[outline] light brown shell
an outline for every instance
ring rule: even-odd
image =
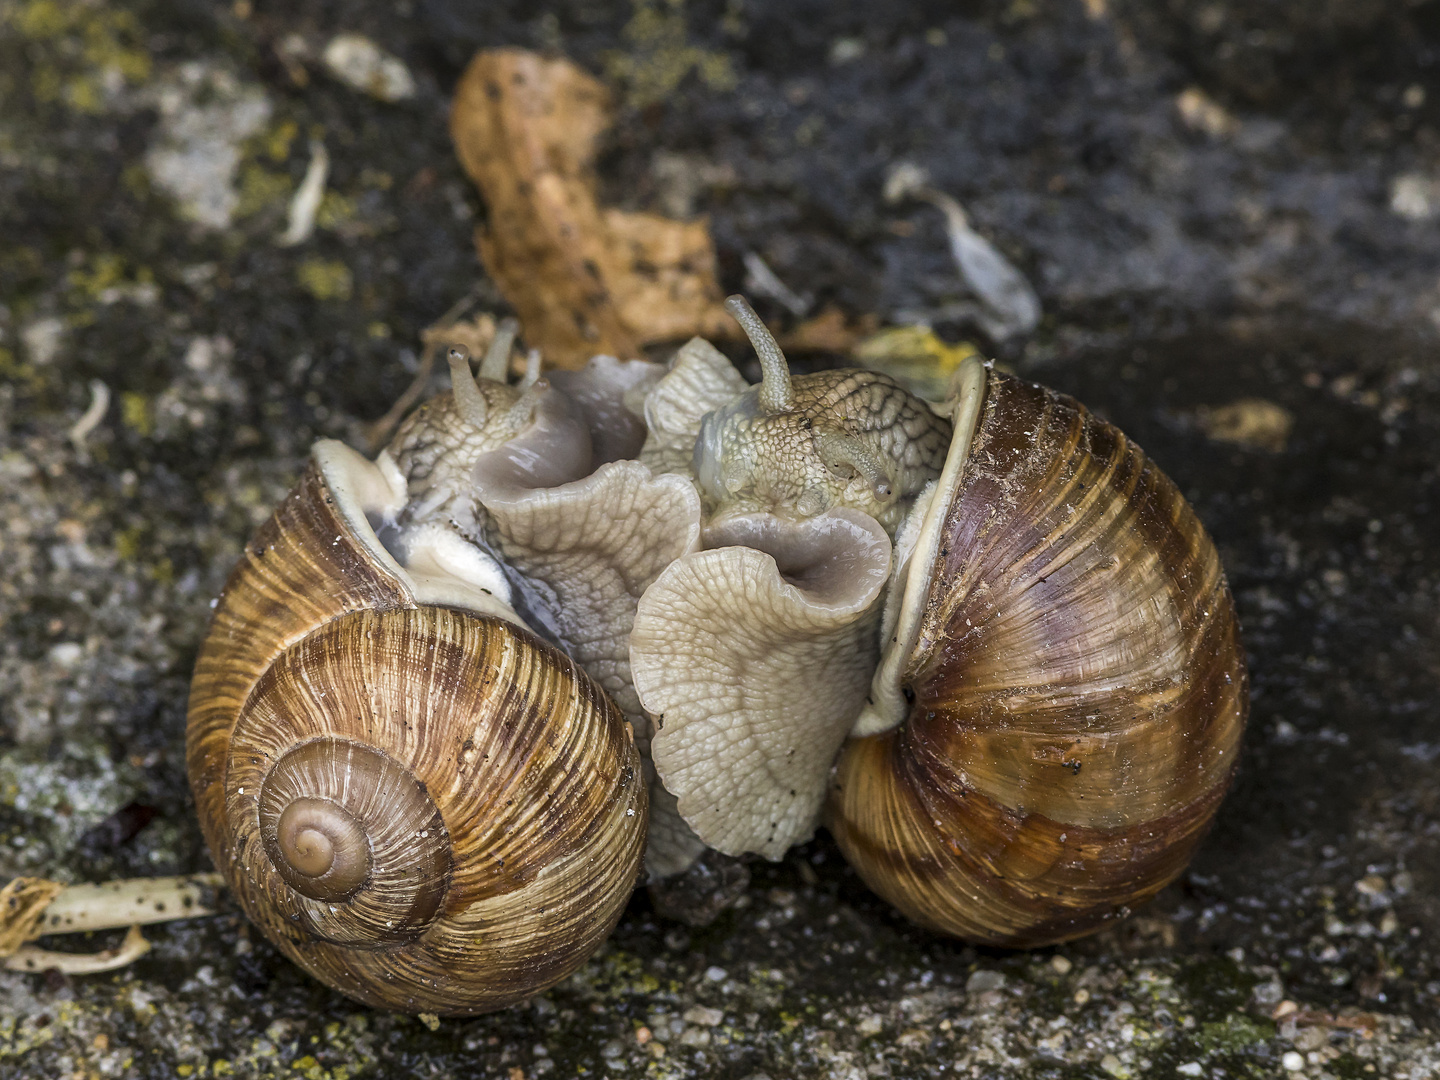
[[[320,468],[315,463],[251,542],[222,594],[192,682],[187,743],[188,768],[204,833],[214,858],[248,915],[290,958],[337,990],[371,1005],[408,1012],[471,1014],[505,1007],[555,983],[581,964],[613,928],[638,878],[645,841],[646,793],[630,730],[608,698],[572,661],[522,628],[491,616],[416,604],[407,583],[353,535]],[[309,878],[273,859],[285,808],[309,800],[339,805],[368,838],[361,884]]]
[[[918,924],[981,943],[1032,946],[1079,936],[1152,896],[1182,871],[1229,785],[1247,709],[1247,679],[1235,612],[1214,545],[1174,484],[1125,436],[1066,396],[993,372],[970,457],[949,512],[918,641],[903,677],[912,709],[900,728],[847,743],[834,774],[826,821],[847,857],[871,887]]]

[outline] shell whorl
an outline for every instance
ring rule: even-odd
[[[614,705],[573,661],[520,626],[494,616],[416,602],[412,585],[360,530],[322,468],[312,463],[298,486],[251,542],[222,595],[192,683],[187,755],[200,818],[213,855],[247,914],[293,960],[336,989],[373,1006],[459,1016],[501,1008],[550,986],[582,963],[612,929],[637,880],[645,839],[646,791],[632,736]]]
[[[849,860],[873,888],[921,925],[986,943],[1029,946],[1078,936],[1153,894],[1180,873],[1218,806],[1234,767],[1247,704],[1247,683],[1235,612],[1214,545],[1174,484],[1117,430],[1062,395],[992,372],[971,458],[950,507],[917,641],[903,678],[914,703],[900,728],[847,743],[834,775],[827,822]]]

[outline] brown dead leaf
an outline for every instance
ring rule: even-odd
[[[1202,407],[1196,410],[1196,417],[1202,430],[1213,440],[1278,453],[1284,450],[1294,424],[1294,415],[1277,403],[1257,398],[1245,398],[1220,407]]]
[[[497,324],[493,316],[487,313],[482,313],[472,320],[458,320],[451,322],[438,322],[420,331],[422,343],[427,351],[444,346],[459,345],[465,347],[473,357],[482,357],[495,336]]]
[[[45,879],[20,877],[12,880],[0,891],[0,959],[13,954],[23,943],[36,937],[41,916],[50,903],[65,887],[60,883]]]
[[[515,49],[484,50],[475,57],[457,87],[451,113],[451,133],[460,161],[487,201],[490,222],[475,233],[481,260],[519,317],[527,345],[541,349],[548,365],[576,369],[598,352],[625,358],[640,356],[641,346],[695,335],[730,337],[737,332],[722,305],[712,240],[705,222],[680,222],[652,214],[600,208],[592,169],[597,139],[611,121],[608,93],[602,84],[570,62]]]
[[[820,351],[847,353],[861,341],[875,332],[879,322],[874,315],[866,315],[852,321],[836,306],[828,306],[818,314],[798,324],[787,334],[782,337],[780,343],[784,349],[797,352]]]

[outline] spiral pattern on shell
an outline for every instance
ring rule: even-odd
[[[514,623],[457,609],[416,604],[406,581],[355,533],[322,470],[313,462],[298,486],[253,539],[223,592],[192,685],[187,756],[200,819],[213,856],[249,917],[293,960],[336,989],[368,1004],[402,1011],[462,1015],[498,1009],[552,985],[579,966],[613,928],[636,882],[644,846],[647,795],[629,728],[608,698],[568,657]]]
[[[850,862],[872,888],[917,923],[953,935],[997,945],[1037,945],[1079,936],[1154,894],[1182,871],[1229,785],[1247,707],[1247,680],[1234,606],[1213,543],[1173,483],[1123,434],[1063,395],[993,372],[969,462],[949,510],[916,648],[905,671],[911,713],[899,728],[848,743],[834,772],[826,821]]]

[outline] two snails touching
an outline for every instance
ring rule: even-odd
[[[665,365],[596,357],[584,371],[507,378],[514,330],[501,332],[474,377],[463,349],[450,351],[453,390],[421,405],[373,462],[331,440],[317,444],[302,480],[250,543],[221,595],[192,683],[187,762],[207,843],[249,917],[292,959],[341,992],[382,1008],[442,1014],[487,1012],[540,992],[579,966],[611,931],[642,871],[655,880],[685,871],[706,849],[777,859],[824,823],[866,883],[914,921],[945,934],[996,945],[1037,945],[1082,935],[1153,895],[1181,872],[1229,785],[1247,707],[1247,684],[1235,613],[1214,546],[1172,482],[1117,430],[1065,396],[967,361],[942,408],[918,399],[884,374],[845,368],[792,377],[776,343],[742,298],[727,302],[760,354],[763,381],[754,387],[709,343],[694,338]]]

